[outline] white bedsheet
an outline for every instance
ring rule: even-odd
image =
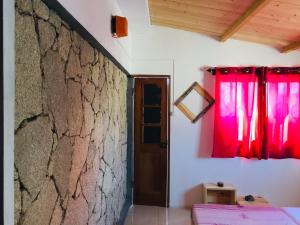
[[[290,207],[285,207],[283,208],[285,212],[286,212],[291,216],[299,223],[300,223],[300,208]]]

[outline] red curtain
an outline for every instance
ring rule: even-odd
[[[300,116],[299,112],[300,100],[300,74],[290,74],[292,73],[277,74],[277,70],[271,69],[267,69],[266,78],[266,124],[265,146],[267,157],[274,158],[300,158]]]
[[[225,69],[216,69],[216,76],[215,116],[214,145],[213,157],[233,157],[237,156],[246,157],[260,157],[258,149],[258,115],[259,111],[258,107],[258,78],[255,74],[255,68],[248,68],[249,73],[244,73],[243,68],[227,68]]]
[[[273,69],[259,69],[267,72],[256,75],[256,68],[239,68],[231,67],[229,68],[217,68],[216,71],[215,119],[213,157],[226,157],[267,158],[300,158],[300,133],[300,118],[299,112],[300,100],[300,74],[284,74],[280,75]]]

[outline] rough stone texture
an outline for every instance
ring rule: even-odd
[[[19,30],[16,33],[16,73],[16,90],[18,90],[16,93],[15,105],[16,109],[15,120],[15,127],[17,128],[24,119],[40,114],[42,111],[42,99],[41,95],[42,83],[42,79],[40,67],[40,54],[39,45],[36,32],[33,18],[30,16],[22,16],[16,12],[16,30]]]
[[[64,60],[66,61],[68,58],[69,51],[71,46],[71,38],[69,30],[63,26],[61,26],[61,28],[60,33],[58,39],[59,53]]]
[[[87,158],[87,162],[86,160],[87,166],[87,168],[88,170],[92,168],[99,169],[100,161],[99,157],[95,154],[99,153],[97,148],[96,147],[94,143],[94,141],[91,141],[89,145],[88,153]]]
[[[85,225],[88,221],[88,207],[87,203],[82,195],[80,195],[76,200],[72,199],[71,200],[69,204],[69,206],[66,213],[66,217],[64,221],[63,225]]]
[[[72,39],[73,43],[72,41],[73,46],[79,49],[80,49],[80,45],[81,41],[83,41],[80,35],[75,31],[73,31],[72,34]]]
[[[49,22],[53,25],[55,26],[57,32],[59,32],[61,25],[61,20],[59,16],[58,17],[57,13],[51,10],[50,9],[49,18]]]
[[[115,144],[113,139],[109,136],[105,138],[104,145],[104,149],[115,149],[114,146],[115,148],[114,144]],[[104,151],[103,159],[104,159],[107,164],[111,166],[113,162],[114,158],[114,154],[110,154],[110,152],[108,151]]]
[[[57,201],[55,207],[54,212],[53,212],[51,221],[50,225],[60,225],[63,217],[63,211],[59,203],[59,201]]]
[[[104,223],[99,223],[99,222],[101,219],[101,210],[93,210],[91,215],[89,215],[89,220],[88,224],[102,224]],[[97,187],[95,191],[96,193],[95,198],[95,202],[94,209],[101,209],[101,205],[102,201],[101,196],[102,194],[100,189],[98,188]]]
[[[76,190],[77,185],[80,178],[81,173],[83,169],[84,164],[85,164],[88,152],[89,141],[89,137],[82,138],[78,137],[75,138],[75,143],[73,147],[74,149],[74,151],[72,159],[72,166],[70,175],[69,180],[69,193],[74,194]]]
[[[36,15],[41,18],[45,20],[48,20],[49,16],[49,10],[47,6],[40,0],[32,0],[33,2],[33,8]]]
[[[92,84],[91,79],[91,66],[92,65],[88,64],[87,65],[82,67],[81,74],[81,82],[84,87],[86,85],[88,81]]]
[[[95,203],[96,199],[95,198],[95,189],[97,182],[97,180],[93,178],[98,177],[99,177],[97,173],[100,170],[88,170],[87,172],[82,175],[80,180],[82,189],[82,193],[86,200],[88,204],[88,213],[89,217],[91,216]]]
[[[65,133],[67,129],[67,109],[66,105],[67,97],[67,87],[65,83],[64,62],[60,58],[58,53],[50,50],[43,59],[42,62],[45,78],[45,91],[47,98],[47,104],[50,110],[54,117],[55,122],[55,126],[59,137],[61,137],[63,133]]]
[[[21,193],[22,197],[22,211],[23,213],[27,211],[27,210],[31,205],[32,204],[32,200],[29,195],[27,191],[23,190]]]
[[[32,1],[30,0],[16,0],[16,1],[18,8],[18,9],[20,12],[32,14],[33,10]]]
[[[103,193],[108,196],[111,192],[112,189],[111,189],[113,178],[112,174],[110,169],[108,168],[105,173],[103,183]]]
[[[88,42],[82,39],[81,38],[80,45],[81,52],[80,57],[81,65],[83,66],[89,63],[92,63],[94,60],[94,50]]]
[[[14,217],[15,219],[14,224],[17,224],[19,220],[21,211],[22,210],[21,193],[20,188],[20,184],[18,180],[15,180],[14,183],[14,188],[15,186],[14,193],[14,205],[15,203]]]
[[[51,125],[50,120],[46,117],[38,117],[38,119],[27,124],[27,126],[16,133],[15,140],[15,164],[17,169],[19,173],[20,179],[30,194],[33,200],[40,190],[41,185],[42,185],[46,178],[47,170],[47,165],[49,160],[50,154],[52,147],[52,136]]]
[[[74,78],[81,75],[81,69],[80,65],[79,56],[75,53],[73,49],[70,51],[70,55],[68,60],[66,72],[67,78]]]
[[[84,96],[88,101],[89,102],[91,103],[93,101],[95,93],[95,87],[93,83],[89,81],[88,81],[86,85],[84,86],[83,90],[83,94]]]
[[[95,96],[93,100],[92,105],[93,111],[97,114],[99,111],[100,113],[100,108],[101,98],[99,98],[100,94],[100,91],[98,87],[96,90],[95,88]]]
[[[84,120],[81,132],[81,137],[86,137],[84,136],[90,135],[94,127],[94,112],[92,108],[90,103],[84,100],[83,108],[84,112]]]
[[[25,216],[23,225],[44,225],[50,223],[45,221],[50,221],[53,210],[54,209],[57,198],[57,193],[55,189],[54,183],[50,180],[49,180],[47,181],[46,181],[37,199],[33,202],[31,207],[28,210]]]
[[[92,69],[92,80],[96,87],[100,86],[99,85],[99,81],[100,69],[100,64],[98,63],[94,65]]]
[[[38,20],[38,28],[40,37],[39,42],[40,40],[40,50],[42,55],[44,55],[46,51],[47,51],[50,49],[54,42],[56,36],[56,32],[54,27],[49,24],[48,22],[44,22],[43,20]]]
[[[99,93],[99,101],[100,101],[102,106],[101,108],[103,113],[107,113],[108,115],[109,111],[109,89],[107,84],[105,83],[102,88],[100,92]]]
[[[125,201],[126,189],[126,153],[127,125],[126,108],[127,78],[118,68],[65,23],[55,12],[50,10],[39,0],[33,0],[34,8],[31,0],[16,0],[16,121],[15,140],[15,224],[25,225],[115,225],[119,218],[122,207]]]
[[[59,140],[57,147],[52,157],[53,165],[53,175],[60,195],[62,199],[64,199],[68,189],[68,180],[70,173],[72,161],[72,155],[73,151],[72,146],[68,137],[63,137],[63,138]]]
[[[68,80],[67,86],[68,88],[68,99],[67,103],[68,111],[68,121],[70,136],[80,135],[80,133],[83,121],[83,111],[82,107],[81,90],[81,84],[72,80]]]

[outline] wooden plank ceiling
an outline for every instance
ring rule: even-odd
[[[293,50],[300,49],[300,0],[149,0],[151,23],[155,25],[165,26],[199,33],[211,36],[220,41],[225,41],[229,38],[237,39],[265,44],[273,46],[283,52],[288,52]]]

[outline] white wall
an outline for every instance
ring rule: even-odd
[[[126,17],[127,17],[130,30],[133,33],[142,33],[148,30],[150,26],[150,17],[149,13],[148,0],[117,0],[118,3],[122,11]]]
[[[110,52],[122,66],[130,72],[131,56],[131,37],[130,32],[128,37],[119,38],[117,39],[112,37],[111,32],[111,16],[114,15],[124,16],[116,0],[91,0],[87,1],[79,0],[59,0],[60,3],[72,14],[74,18],[84,26],[87,31],[89,31],[100,44],[104,46],[104,48]]]
[[[14,107],[15,87],[14,89],[15,81],[15,53],[14,49],[15,31],[15,19],[14,1],[10,0],[3,0],[3,21],[4,25],[3,30],[3,42],[4,50],[3,48],[4,58],[3,62],[4,68],[4,72],[3,76],[4,84],[3,83],[4,89],[4,140],[4,225],[14,225],[14,184],[13,180],[14,162]]]
[[[171,120],[170,197],[170,203],[171,207],[188,206],[201,200],[201,189],[199,185],[204,182],[211,182],[222,181],[234,184],[240,194],[258,194],[263,196],[275,205],[284,206],[300,206],[300,160],[289,159],[285,160],[251,160],[235,158],[231,159],[214,159],[209,157],[212,150],[213,136],[213,122],[214,108],[210,109],[197,123],[193,124],[175,107]],[[214,77],[209,74],[202,72],[205,66],[247,66],[251,65],[262,66],[287,66],[300,65],[300,52],[293,52],[289,54],[281,54],[276,50],[270,47],[234,40],[230,40],[225,43],[221,43],[208,37],[193,33],[155,26],[151,27],[146,33],[133,36],[133,62],[132,69],[135,74],[163,74],[168,73],[172,75],[174,80],[174,93],[175,99],[187,89],[193,81],[197,81],[201,84],[214,96]],[[174,60],[174,72],[171,68]]]

